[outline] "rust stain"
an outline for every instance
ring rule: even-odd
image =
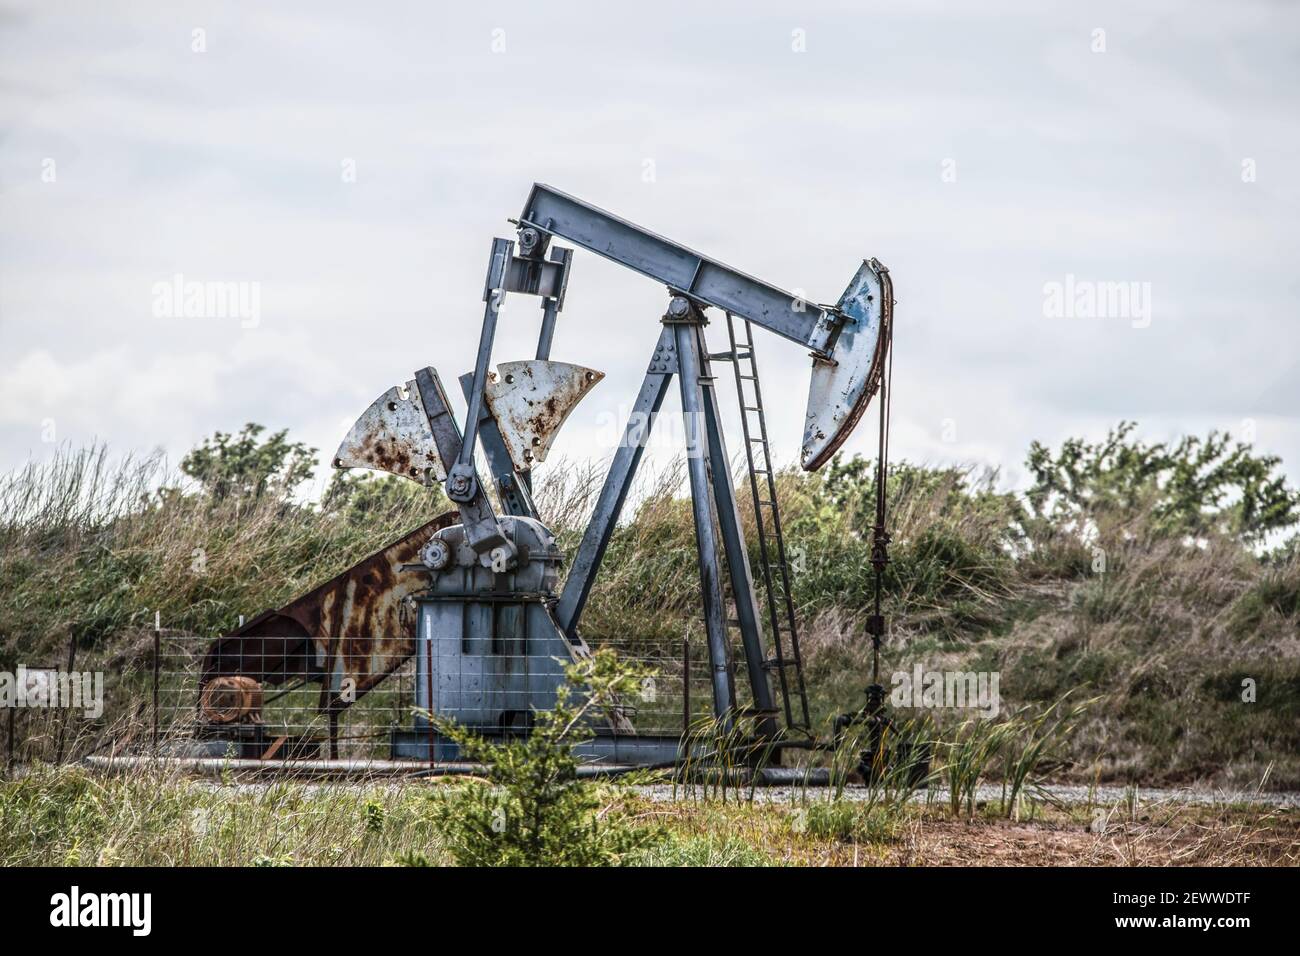
[[[440,463],[435,452],[429,451],[422,456],[423,462],[417,463],[409,446],[392,439],[370,436],[363,441],[358,450],[358,459],[380,470],[396,474],[408,475],[417,480],[425,470],[435,469]]]
[[[492,415],[497,421],[511,458],[517,469],[527,471],[537,462],[544,461],[556,434],[574,407],[604,375],[597,371],[569,364],[542,360],[504,363],[498,367],[498,376],[490,380],[485,390],[485,396]]]
[[[352,679],[358,699],[392,673],[414,652],[416,614],[402,610],[406,598],[428,587],[428,575],[419,569],[403,570],[404,565],[419,565],[419,550],[435,532],[460,521],[458,511],[446,512],[280,609],[263,612],[234,633],[214,640],[205,654],[200,681],[200,693],[209,682],[222,675],[246,676],[265,684],[279,685],[301,678],[321,684],[321,708],[345,709],[350,702],[331,700],[329,689],[336,672],[342,680]]]
[[[415,387],[414,382],[407,382],[405,389],[394,386],[388,390],[371,404],[348,432],[335,454],[333,466],[342,469],[357,467],[371,468],[412,479],[422,484],[429,485],[444,478],[445,472],[420,401],[410,393]]]

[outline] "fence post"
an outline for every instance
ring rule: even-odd
[[[7,745],[6,768],[8,774],[12,775],[16,763],[15,738],[15,721],[17,706],[12,706],[8,708],[8,722]]]
[[[68,707],[62,705],[59,709],[59,728],[57,737],[55,765],[61,765],[63,757]],[[76,643],[75,630],[69,636],[68,660],[66,674],[67,685],[71,687],[72,674],[75,669]]]
[[[690,731],[691,712],[690,699],[690,651],[688,638],[683,638],[682,645],[683,677],[683,736],[688,738]]]
[[[426,675],[427,697],[426,701],[427,711],[428,737],[428,758],[431,771],[436,770],[435,724],[433,720],[434,706],[434,685],[433,668],[434,664],[432,635],[426,634],[425,644],[426,648]],[[418,654],[419,632],[417,626],[417,652]]]
[[[161,639],[160,612],[156,611],[153,639],[152,708],[153,712],[152,743],[155,755],[157,754],[159,743],[160,717],[160,663]]]

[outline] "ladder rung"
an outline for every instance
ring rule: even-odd
[[[779,505],[776,500],[770,448],[768,441],[751,325],[748,320],[737,321],[735,314],[726,311],[731,351],[724,356],[733,362],[750,476],[755,492],[754,505],[762,549],[760,562],[769,603],[778,599],[789,605],[789,569],[780,535]],[[812,735],[808,728],[808,704],[803,682],[796,627],[791,609],[789,627],[785,627],[774,608],[770,608],[767,617],[767,628],[775,644],[775,651],[782,659],[771,658],[763,661],[760,667],[779,675],[787,728]],[[757,493],[757,477],[763,475],[774,498],[762,500]],[[753,405],[747,405],[743,381],[753,382]],[[769,553],[766,540],[769,533],[775,536],[776,550]],[[793,656],[785,657],[784,637],[789,637]],[[771,509],[773,528],[761,512],[764,507]],[[748,413],[757,413],[757,428],[752,429]],[[735,331],[742,325],[747,341],[740,341]],[[741,372],[740,361],[749,361],[749,375]],[[729,619],[727,627],[739,627],[738,619]],[[796,681],[791,685],[787,669],[793,669]],[[795,709],[802,709],[802,720],[794,716]],[[761,446],[761,454],[754,451],[754,446]],[[757,460],[763,467],[755,467]]]

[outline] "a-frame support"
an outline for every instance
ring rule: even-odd
[[[727,609],[723,590],[721,557],[725,554],[738,627],[740,631],[752,701],[762,736],[776,734],[776,713],[766,666],[766,654],[748,558],[703,334],[704,314],[686,298],[677,296],[671,301],[656,348],[593,514],[577,552],[555,612],[556,621],[571,641],[576,639],[579,620],[632,483],[650,433],[673,375],[678,375],[687,444],[687,453],[715,715],[724,726],[731,726],[737,711]]]

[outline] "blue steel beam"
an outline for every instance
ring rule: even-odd
[[[726,613],[721,580],[721,557],[716,529],[717,517],[713,484],[711,480],[707,447],[708,438],[699,434],[707,413],[702,384],[702,358],[697,324],[683,321],[669,325],[675,336],[682,410],[688,436],[697,435],[693,449],[688,440],[687,463],[699,562],[704,615],[710,663],[715,717],[725,729],[731,726],[736,707],[736,700]]]
[[[483,297],[485,308],[469,403],[460,454],[449,467],[445,486],[449,498],[461,504],[471,501],[479,492],[473,459],[484,400],[483,395],[500,308],[505,295],[504,287],[507,270],[512,260],[514,243],[497,237],[493,243]]]
[[[658,281],[702,305],[713,305],[807,347],[822,357],[829,357],[842,318],[836,311],[813,304],[578,199],[544,184],[535,183],[519,220],[521,228],[532,227],[568,241]]]

